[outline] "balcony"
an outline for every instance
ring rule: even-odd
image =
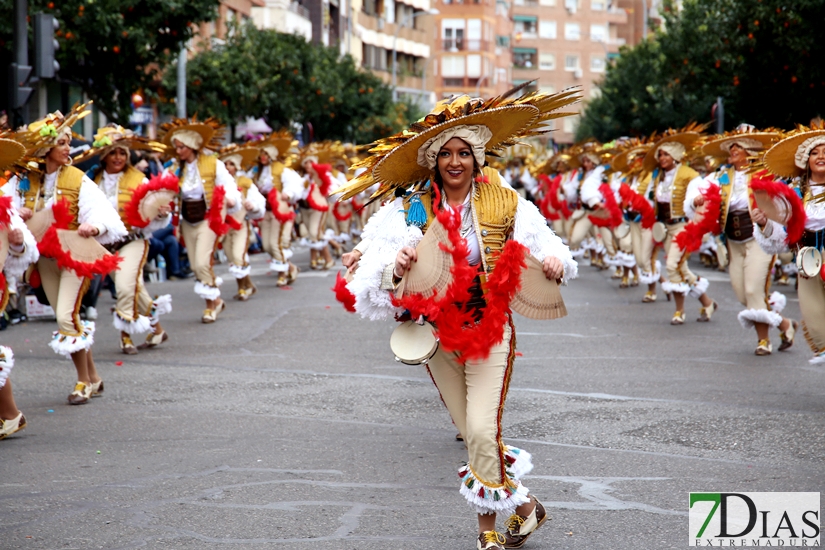
[[[443,51],[452,52],[467,51],[471,52],[482,51],[488,51],[491,45],[489,41],[476,39],[456,38],[446,38],[442,40],[442,47]]]
[[[448,78],[446,77],[442,79],[443,88],[461,88],[465,90],[476,89],[479,85],[479,81],[483,86],[488,79],[484,78],[468,77],[460,77]]]
[[[296,2],[291,2],[288,7],[288,10],[306,19],[310,19],[310,14],[309,10],[305,7],[301,5]]]

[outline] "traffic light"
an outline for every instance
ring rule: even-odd
[[[55,72],[59,70],[59,65],[55,58],[55,52],[59,47],[59,43],[54,39],[55,32],[59,27],[59,22],[50,14],[39,13],[34,15],[34,72],[36,77],[43,78],[54,78]]]
[[[23,66],[13,63],[9,65],[8,86],[8,101],[10,109],[17,109],[23,107],[28,101],[34,89],[26,84],[32,71],[32,66]]]

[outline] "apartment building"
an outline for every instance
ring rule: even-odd
[[[291,34],[295,33],[301,35],[309,42],[313,37],[313,23],[310,17],[309,8],[298,0],[260,0],[260,6],[252,7],[251,16],[256,27],[263,29],[273,29],[280,32]]]
[[[608,60],[618,54],[619,47],[627,41],[619,35],[619,29],[627,24],[628,16],[625,10],[620,8],[614,0],[514,0],[512,17],[514,22],[512,46],[513,56],[513,83],[518,84],[537,79],[537,89],[551,94],[573,86],[581,86],[584,100],[595,97],[599,94],[598,82],[603,77]],[[572,143],[579,117],[565,117],[558,122],[553,138],[557,143]]]
[[[225,38],[228,29],[234,21],[246,21],[251,19],[253,10],[264,5],[264,0],[221,0],[218,9],[218,17],[213,21],[206,23],[202,23],[199,27],[197,35],[197,40],[202,41],[221,40]],[[206,44],[196,42],[194,45],[196,48],[203,47],[207,47]]]
[[[434,32],[437,40],[431,74],[435,80],[435,95],[440,99],[455,94],[488,97],[502,93],[511,87],[512,55],[510,49],[512,26],[509,4],[504,0],[437,0],[435,6],[439,13],[435,19]]]

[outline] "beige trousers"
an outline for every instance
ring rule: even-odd
[[[267,253],[275,260],[282,263],[286,263],[289,258],[285,258],[284,251],[290,248],[294,221],[292,220],[283,224],[268,210],[260,223],[261,235],[264,251]]]
[[[570,249],[575,250],[580,248],[582,243],[588,236],[591,232],[593,226],[588,217],[586,215],[574,221],[570,225],[568,232],[569,238],[569,245]]]
[[[513,493],[514,505],[526,502],[527,489],[517,483],[521,473],[528,471],[532,465],[525,469],[523,463],[531,460],[525,452],[522,464],[511,465],[512,449],[503,444],[501,434],[501,419],[512,373],[516,341],[511,320],[506,326],[502,343],[493,347],[487,360],[481,361],[468,361],[465,366],[456,361],[456,355],[439,349],[426,366],[457,428],[464,438],[468,450],[469,460],[462,481],[462,493],[479,513],[490,513],[506,509],[504,501],[498,507],[498,499],[493,499],[492,493],[487,493],[488,497],[477,498],[482,485],[487,490],[507,490]]]
[[[601,239],[602,243],[605,248],[605,251],[608,256],[613,256],[616,254],[617,250],[616,244],[613,232],[610,228],[593,226],[596,233]]]
[[[308,238],[311,242],[316,243],[322,241],[326,226],[326,218],[328,213],[312,209],[304,209],[304,222],[306,225],[308,232]]]
[[[181,220],[180,226],[185,243],[190,264],[197,281],[209,287],[217,288],[216,279],[213,270],[213,255],[217,247],[218,240],[216,234],[210,229],[207,221],[203,221],[193,225]]]
[[[557,220],[553,220],[551,225],[553,230],[555,234],[561,238],[566,238],[565,225],[565,221],[561,218]]]
[[[630,226],[631,230],[630,235],[632,252],[635,257],[637,265],[642,272],[650,273],[654,273],[654,263],[653,259],[654,245],[652,234],[652,230],[643,228],[641,222],[630,222]]]
[[[335,217],[332,210],[335,206],[335,201],[332,201],[330,213],[329,217],[332,221],[334,226],[333,229],[337,235],[345,234],[345,235],[350,233],[355,215],[354,213],[354,209],[351,202],[349,201],[344,202],[339,205],[338,210],[339,214],[342,215],[352,214],[348,219],[341,221]]]
[[[91,283],[89,279],[78,277],[73,270],[60,270],[55,259],[41,257],[36,264],[39,272],[43,289],[52,307],[55,311],[59,335],[74,337],[82,335],[84,327],[79,315],[82,298]]]
[[[117,252],[123,258],[118,269],[110,274],[115,284],[117,295],[116,313],[120,319],[126,323],[133,323],[138,320],[139,315],[150,316],[153,305],[153,301],[147,291],[143,282],[143,270],[149,246],[148,240],[140,239],[128,243]]]
[[[695,284],[697,277],[689,269],[687,263],[689,255],[683,250],[677,246],[672,242],[674,237],[683,229],[686,223],[684,222],[673,224],[666,224],[667,231],[665,240],[663,245],[666,252],[666,264],[668,279],[671,283],[676,284],[685,283],[691,286]]]
[[[821,277],[806,278],[800,274],[798,278],[798,290],[799,304],[803,320],[803,329],[806,340],[814,354],[825,352],[825,284]]]
[[[764,310],[768,309],[767,293],[769,289],[771,271],[774,261],[774,257],[764,252],[756,240],[756,238],[746,242],[737,242],[728,240],[729,274],[732,286],[740,303],[749,309]]]
[[[241,268],[245,268],[249,266],[247,252],[249,245],[249,225],[245,218],[246,214],[242,209],[240,212],[234,214],[232,217],[241,224],[240,230],[230,229],[224,239],[223,245],[229,264]],[[238,278],[243,278],[246,274],[238,276],[238,274],[232,273]]]

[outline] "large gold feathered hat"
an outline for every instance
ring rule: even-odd
[[[280,160],[284,160],[290,149],[298,147],[298,142],[294,137],[293,133],[288,130],[282,129],[272,133],[268,136],[264,138],[247,142],[247,146],[251,147],[255,147],[267,153],[272,161]]]
[[[661,135],[659,139],[650,149],[646,155],[643,165],[643,169],[648,172],[653,172],[658,166],[658,150],[663,149],[671,155],[673,148],[681,150],[683,156],[690,152],[697,141],[702,137],[702,133],[707,129],[707,124],[691,123],[680,129],[668,129]],[[673,157],[678,163],[681,158],[677,159]],[[667,151],[670,147],[671,151]]]
[[[640,156],[644,157],[651,148],[656,140],[655,134],[647,138],[641,138],[633,137],[623,141],[617,153],[611,160],[611,167],[612,171],[620,173],[627,173],[631,168],[632,161]]]
[[[160,141],[174,153],[173,139],[177,139],[189,147],[196,150],[207,149],[218,151],[222,147],[221,140],[225,131],[225,126],[217,119],[210,117],[200,122],[195,115],[192,119],[176,118],[160,126]]]
[[[811,152],[815,147],[825,144],[825,123],[821,120],[814,120],[810,126],[799,125],[793,130],[782,135],[781,140],[768,150],[761,161],[771,173],[781,177],[793,177],[805,174],[808,169],[808,160]]]
[[[68,114],[64,115],[59,111],[52,113],[41,119],[30,124],[24,129],[15,134],[15,139],[19,140],[27,149],[27,157],[34,161],[42,160],[57,143],[61,136],[66,135],[73,136],[71,128],[80,120],[91,114],[89,107],[92,101],[81,104],[75,104]]]
[[[13,139],[10,134],[0,134],[0,170],[5,170],[14,166],[23,159],[26,152],[24,145]]]
[[[393,195],[396,189],[425,181],[432,176],[432,169],[420,162],[420,151],[430,145],[442,133],[460,126],[467,127],[468,132],[489,132],[489,137],[484,145],[485,153],[493,155],[527,137],[539,135],[548,132],[544,123],[552,119],[575,114],[558,110],[580,100],[579,89],[571,89],[552,95],[531,92],[519,97],[514,97],[531,82],[519,86],[502,95],[487,100],[473,99],[466,95],[440,101],[432,112],[403,131],[373,143],[369,151],[372,155],[352,166],[353,170],[366,167],[365,171],[340,190],[341,200],[346,200],[365,190],[376,182],[380,183],[379,189],[371,196],[369,200],[379,200]]]
[[[259,148],[246,145],[241,146],[237,144],[233,143],[222,148],[218,153],[219,159],[225,162],[231,162],[240,170],[244,170],[248,169],[257,162],[259,154]]]
[[[761,131],[750,125],[741,125],[737,129],[710,137],[702,147],[702,153],[717,158],[727,157],[730,153],[730,149],[734,144],[738,144],[752,154],[757,154],[761,151],[767,150],[771,145],[779,140],[781,135],[781,130],[771,128]]]
[[[74,162],[79,163],[97,155],[101,160],[113,150],[117,148],[124,148],[130,150],[139,150],[163,153],[166,151],[166,146],[162,143],[137,135],[131,130],[116,124],[111,124],[98,130],[91,148],[74,158]]]

